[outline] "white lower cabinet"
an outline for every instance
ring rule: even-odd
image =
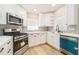
[[[46,33],[30,33],[28,34],[29,40],[28,38],[29,42],[29,47],[34,46],[41,44],[46,43]]]
[[[46,43],[47,35],[47,33],[40,33],[39,39],[40,37],[40,43],[42,44]]]
[[[12,55],[13,53],[13,40],[11,39],[8,41],[7,41],[6,45],[7,43],[7,53],[8,55]]]
[[[48,32],[47,37],[47,43],[53,47],[59,50],[60,48],[60,44],[59,41],[60,43],[59,34],[52,32]]]
[[[60,38],[59,40],[60,36],[58,33],[50,32],[45,33],[47,32],[43,33],[39,32],[41,33],[28,33],[28,35],[29,39],[28,37],[29,43],[29,47],[30,47],[42,44],[47,43],[53,47],[59,50],[60,48]]]
[[[13,39],[12,38],[10,39],[4,43],[4,44],[0,46],[0,55],[13,55]]]
[[[29,36],[29,47],[34,46],[40,44],[39,35],[38,33],[33,33],[29,34],[28,38]]]
[[[0,49],[0,55],[2,55],[6,54],[6,47],[5,49],[6,45],[5,44],[1,46]]]

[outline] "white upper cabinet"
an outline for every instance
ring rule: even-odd
[[[45,19],[45,14],[39,14],[39,26],[45,26],[46,22]]]
[[[73,4],[68,4],[67,6],[66,4],[67,16],[66,14],[67,18],[67,25],[77,25],[78,18],[79,16],[78,17],[79,11],[79,5]]]
[[[21,16],[23,20],[23,26],[27,26],[27,12],[26,11],[22,11],[22,16]]]
[[[0,5],[0,24],[6,24],[6,13],[5,12],[4,5]]]
[[[55,24],[58,25],[59,25],[59,30],[64,31],[66,31],[68,26],[71,25],[77,25],[78,23],[78,18],[79,10],[78,12],[79,8],[79,5],[72,4],[69,4],[62,6],[57,10],[55,12]]]
[[[55,17],[54,13],[48,13],[46,14],[45,14],[46,26],[53,26],[54,24]]]
[[[27,23],[25,23],[26,21],[25,22],[26,18],[26,15],[27,17],[26,12],[23,8],[16,4],[10,4],[12,5],[8,4],[1,4],[0,7],[0,24],[6,24],[7,19],[6,18],[6,14],[7,12],[11,14],[19,17],[23,19],[24,21],[23,20],[23,24],[25,27]]]
[[[66,15],[66,7],[64,6],[62,6],[56,10],[55,13],[56,17],[60,17]]]
[[[78,9],[79,11],[79,5],[75,4],[67,4],[61,7],[55,12],[56,20],[58,20],[58,23],[59,21],[58,25],[60,22],[60,26],[61,24],[64,25],[77,25],[78,23],[77,24],[78,20],[78,16],[79,12]],[[57,19],[61,19],[59,20]]]
[[[48,13],[46,14],[39,14],[39,26],[53,26],[54,22],[54,14],[52,13]]]

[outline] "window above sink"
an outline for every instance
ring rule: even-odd
[[[27,26],[27,30],[39,30],[39,27],[37,26]]]

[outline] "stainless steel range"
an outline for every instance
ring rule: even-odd
[[[27,33],[19,33],[21,32],[16,30],[18,29],[4,29],[3,32],[4,36],[5,35],[13,36],[13,51],[14,53],[12,54],[23,54],[28,48],[28,37]]]

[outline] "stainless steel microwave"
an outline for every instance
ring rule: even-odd
[[[22,25],[23,23],[23,19],[16,16],[14,16],[8,13],[6,13],[7,19],[7,24],[14,25]]]

